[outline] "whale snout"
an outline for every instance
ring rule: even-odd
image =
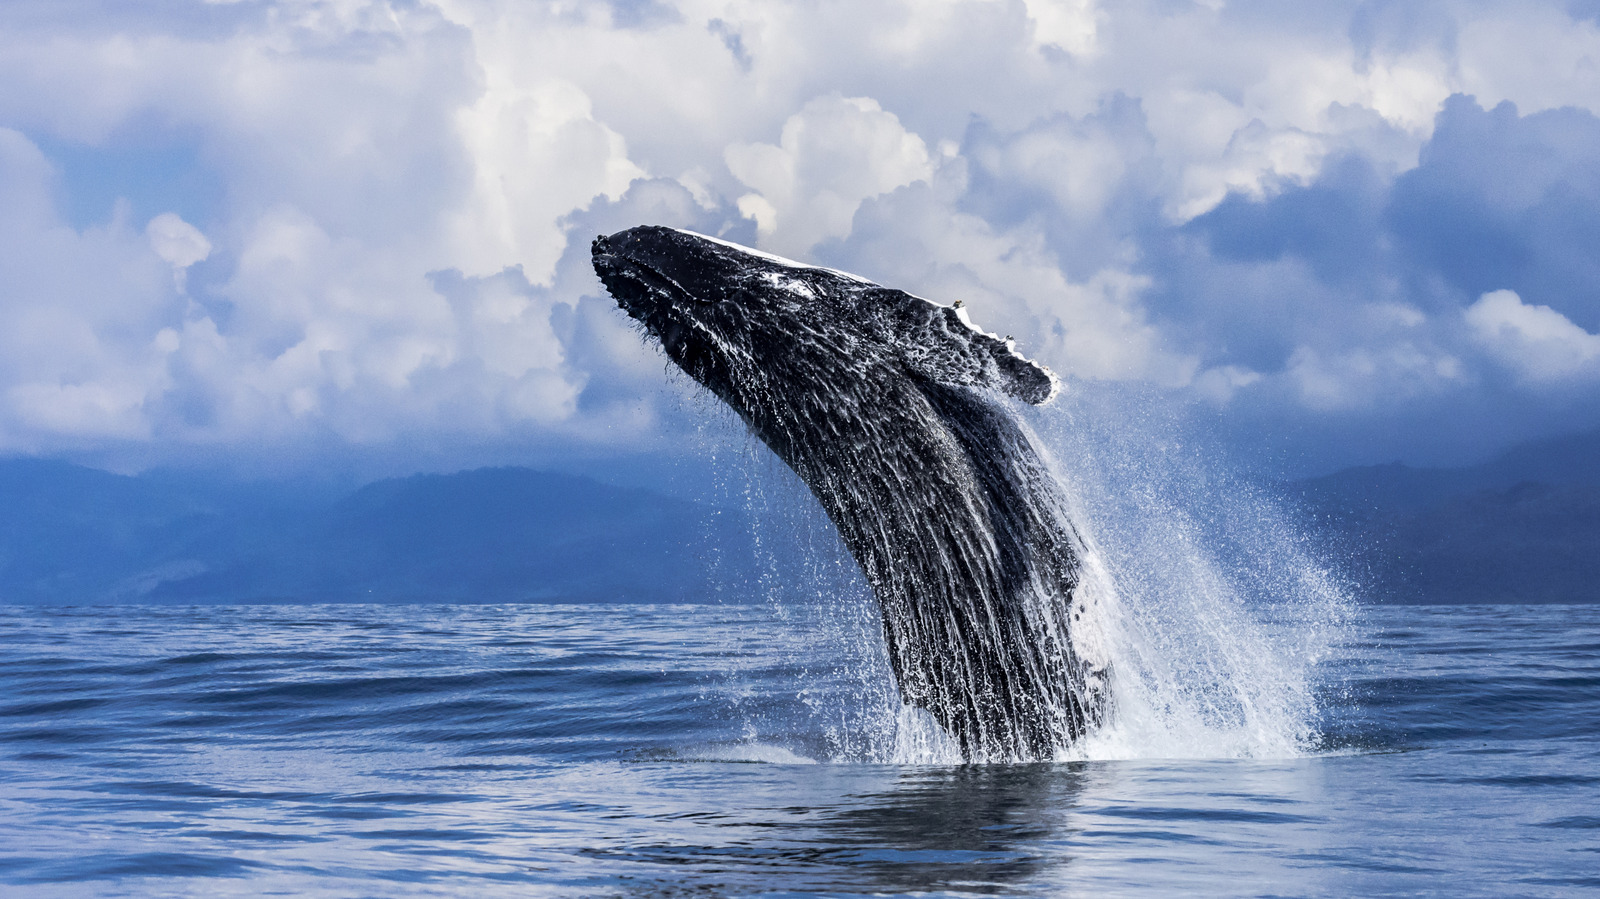
[[[628,253],[623,234],[610,236],[598,235],[591,244],[592,263],[596,273],[621,308],[634,318],[643,320],[660,305],[662,299],[654,289],[661,286],[645,267]]]
[[[689,235],[659,226],[642,226],[613,234],[597,236],[590,246],[594,269],[623,310],[635,318],[643,320],[668,309],[687,311],[704,302],[703,285],[696,279],[706,273],[706,268],[694,251],[700,249]]]
[[[736,284],[742,280],[750,261],[749,252],[693,233],[656,225],[646,225],[595,238],[590,248],[597,271],[604,267],[627,270],[659,291],[664,291],[676,304],[694,304],[725,299]]]
[[[704,317],[709,305],[679,280],[684,272],[680,242],[672,239],[678,235],[669,229],[647,226],[608,235],[598,235],[591,244],[594,270],[623,311],[642,325],[658,342],[670,358],[690,372],[708,370],[704,335],[708,332]]]

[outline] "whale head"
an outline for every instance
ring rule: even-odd
[[[1048,402],[1060,386],[1052,372],[1016,353],[1010,342],[976,328],[958,306],[945,306],[835,270],[805,265],[692,232],[659,226],[642,226],[594,239],[592,253],[595,270],[620,307],[658,341],[666,355],[684,371],[749,417],[735,389],[752,372],[774,373],[788,393],[801,392],[818,378],[831,382],[812,386],[835,389],[840,372],[894,372],[915,381],[994,390],[1032,404]]]

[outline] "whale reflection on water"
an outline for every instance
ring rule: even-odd
[[[712,778],[697,788],[720,793],[734,790],[756,800],[757,807],[698,815],[695,829],[677,831],[675,839],[655,841],[633,837],[592,846],[584,854],[608,864],[625,863],[643,871],[704,870],[710,860],[718,860],[728,874],[756,879],[765,874],[782,880],[786,891],[803,895],[918,894],[963,888],[983,893],[1010,892],[1066,879],[1053,871],[1073,862],[1066,844],[1086,826],[1076,807],[1092,776],[1084,763],[906,768],[883,766],[816,769],[815,791],[796,795],[785,787],[770,797],[786,804],[781,809],[758,806],[778,769],[760,764],[735,773],[678,769],[660,774],[692,791],[701,778]],[[666,895],[683,884],[664,880],[658,885]],[[1040,845],[1054,845],[1053,851],[1039,852]]]

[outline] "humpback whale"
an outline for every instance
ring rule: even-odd
[[[927,710],[971,762],[1051,760],[1100,722],[1106,710],[1105,668],[1078,632],[1094,600],[1082,586],[1084,541],[1065,514],[1065,501],[1027,431],[1002,397],[1040,405],[1059,390],[1055,375],[1016,352],[1011,342],[974,327],[959,303],[946,306],[842,272],[793,262],[703,235],[660,226],[642,226],[594,239],[592,264],[610,294],[677,366],[734,410],[754,434],[800,477],[825,510],[876,596],[892,669],[904,702]]]

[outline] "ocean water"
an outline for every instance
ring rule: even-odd
[[[1052,764],[964,766],[943,761],[916,721],[896,711],[853,601],[793,609],[769,603],[686,605],[0,607],[0,893],[9,896],[748,896],[1397,895],[1568,896],[1600,893],[1600,605],[1355,608],[1336,641],[1293,679],[1313,697],[1301,733],[1227,742],[1209,731],[1184,744],[1182,715],[1157,728],[1127,727],[1123,744]],[[1267,719],[1222,715],[1248,731]],[[1159,714],[1140,704],[1119,710],[1124,717]]]

